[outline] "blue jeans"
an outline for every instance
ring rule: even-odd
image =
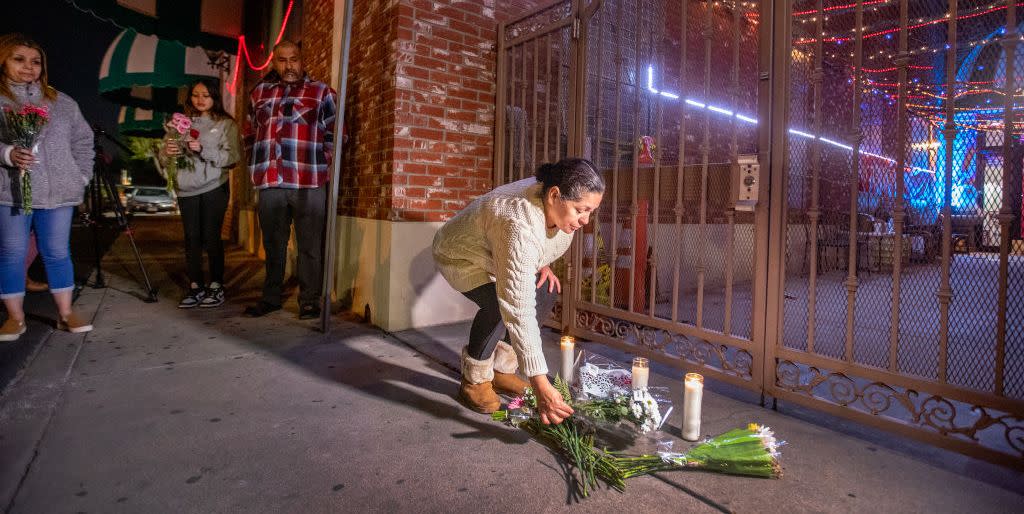
[[[0,298],[23,297],[25,285],[25,261],[30,232],[35,230],[39,252],[44,264],[51,293],[57,293],[74,290],[74,275],[69,242],[70,230],[74,207],[69,206],[52,209],[34,209],[28,214],[9,206],[0,206]]]

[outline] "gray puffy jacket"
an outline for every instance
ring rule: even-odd
[[[59,92],[55,101],[44,99],[38,83],[26,84],[8,84],[15,98],[0,96],[0,106],[17,110],[26,103],[45,105],[49,108],[49,120],[36,140],[38,163],[30,169],[32,189],[32,208],[50,209],[81,204],[85,188],[93,175],[94,137],[91,128],[82,115],[76,102],[68,96]],[[0,162],[0,205],[21,207],[20,171],[8,162]],[[0,161],[9,154],[11,140],[4,127],[0,127]]]

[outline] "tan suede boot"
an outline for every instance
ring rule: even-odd
[[[462,349],[462,379],[458,398],[464,405],[477,412],[488,414],[492,413],[500,408],[501,401],[493,390],[492,383],[494,376],[493,366],[494,356],[486,360],[477,360],[468,356],[466,348]]]
[[[493,387],[496,392],[513,396],[520,396],[524,394],[524,389],[531,386],[528,382],[517,375],[518,367],[518,359],[512,347],[509,343],[503,341],[499,341],[494,352],[494,366]]]

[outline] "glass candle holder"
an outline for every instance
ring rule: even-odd
[[[684,377],[684,404],[682,430],[682,438],[689,441],[696,441],[700,435],[701,413],[701,406],[704,377],[697,373],[686,373]]]
[[[560,342],[561,363],[560,374],[561,378],[568,384],[572,382],[575,359],[575,339],[571,336],[562,336]]]
[[[633,359],[632,370],[632,388],[635,390],[648,388],[649,374],[649,362],[647,358],[641,357],[636,357]]]

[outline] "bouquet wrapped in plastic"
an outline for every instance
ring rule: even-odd
[[[572,465],[566,468],[567,477],[584,498],[602,481],[612,488],[623,492],[626,479],[662,471],[685,469],[706,470],[738,475],[771,478],[781,477],[778,448],[782,443],[777,442],[770,428],[752,423],[745,428],[734,429],[707,440],[685,452],[671,452],[671,443],[662,441],[660,451],[635,455],[608,449],[606,445],[596,443],[612,427],[634,433],[647,433],[661,428],[672,409],[667,390],[663,388],[632,389],[631,373],[609,360],[595,354],[576,361],[573,388],[556,376],[555,385],[576,413],[558,425],[544,425],[536,415],[537,401],[531,389],[525,389],[524,395],[509,402],[508,409],[495,412],[492,419],[523,429],[562,453]]]
[[[576,373],[574,408],[578,413],[597,423],[629,421],[625,426],[645,434],[661,428],[673,409],[669,389],[662,387],[646,387],[633,390],[631,372],[624,369],[615,362],[596,354],[584,353]]]
[[[786,443],[777,441],[772,430],[768,427],[752,423],[746,427],[730,430],[713,438],[707,439],[688,451],[684,452],[661,451],[655,455],[627,456],[618,454],[613,463],[626,479],[659,471],[678,469],[698,469],[736,475],[766,478],[778,478],[782,476],[778,447]]]
[[[165,165],[168,190],[175,190],[178,172],[182,170],[189,170],[194,168],[192,161],[188,157],[188,142],[198,138],[199,132],[192,127],[192,122],[190,118],[181,113],[174,113],[171,118],[165,125],[166,134],[165,141],[175,141],[180,151],[176,156],[169,156]]]
[[[49,120],[49,113],[46,106],[37,106],[30,104],[25,104],[21,109],[15,110],[4,107],[5,137],[9,143],[22,148],[29,149],[35,154],[37,150],[35,146],[37,139],[43,128]],[[32,209],[32,191],[30,169],[20,168],[20,185],[22,196],[21,208],[23,212],[30,213]]]

